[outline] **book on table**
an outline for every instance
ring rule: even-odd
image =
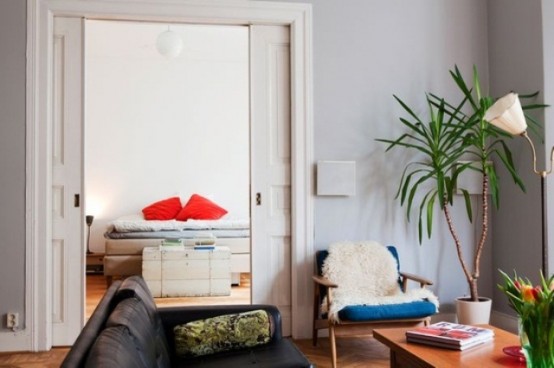
[[[199,245],[194,245],[194,250],[215,250],[215,245],[205,245],[197,244]]]
[[[406,337],[408,342],[413,342],[457,350],[463,350],[492,340],[495,332],[491,329],[468,325],[459,324],[447,322],[439,322],[430,325],[406,331]]]
[[[193,238],[185,239],[184,243],[186,247],[187,246],[191,246],[195,248],[202,249],[214,249],[216,241],[216,237],[213,234],[204,232],[197,232]]]
[[[167,238],[162,240],[162,246],[171,246],[182,245],[183,243],[181,239],[177,239]]]

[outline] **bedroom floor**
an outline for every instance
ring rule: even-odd
[[[201,305],[245,304],[250,304],[250,284],[251,286],[250,274],[246,273],[241,273],[241,277],[240,286],[232,286],[230,296],[203,297],[190,297],[168,298],[155,298],[156,306]],[[107,288],[106,278],[102,275],[94,274],[87,274],[86,279],[86,318],[88,319],[94,310]]]

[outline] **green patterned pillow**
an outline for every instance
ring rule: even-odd
[[[211,354],[219,352],[245,348],[268,343],[271,338],[271,319],[269,314],[264,310],[256,310],[248,312],[218,316],[211,318],[189,322],[189,323],[175,326],[174,329],[176,352],[178,356],[198,356]]]

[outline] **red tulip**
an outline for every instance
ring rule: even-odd
[[[527,302],[534,302],[536,299],[536,291],[532,286],[528,285],[523,285],[522,288],[522,292],[521,292],[523,300]]]
[[[540,293],[542,290],[540,286],[536,286],[536,287],[532,289],[533,296],[535,300],[539,300],[540,296]]]

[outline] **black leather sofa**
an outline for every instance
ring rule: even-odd
[[[62,363],[62,367],[99,367],[108,368],[143,367],[147,368],[158,367],[247,367],[252,366],[268,368],[275,367],[290,368],[312,367],[311,364],[289,339],[283,338],[281,332],[281,317],[276,307],[269,305],[246,305],[200,306],[157,308],[146,284],[140,276],[132,276],[122,281],[116,281],[108,289]],[[175,353],[173,330],[174,326],[192,321],[227,314],[238,313],[262,308],[272,315],[274,326],[270,342],[256,347],[191,358],[179,358]]]

